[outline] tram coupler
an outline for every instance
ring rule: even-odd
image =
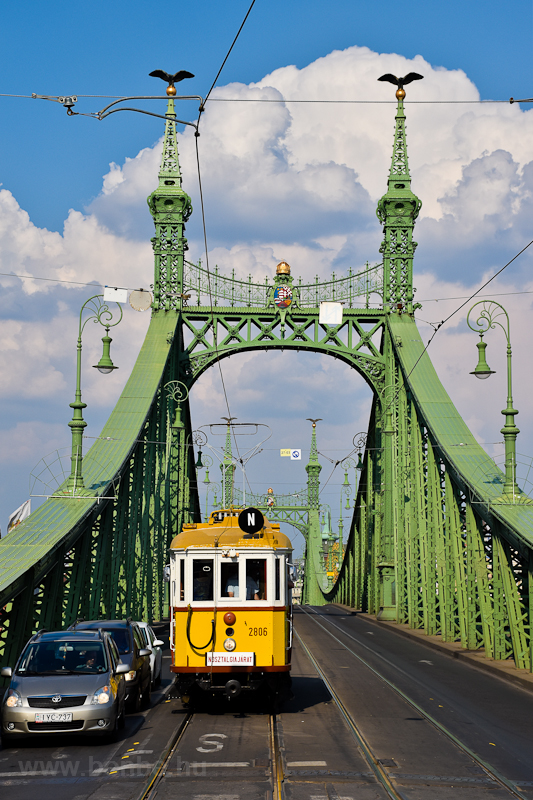
[[[225,685],[225,689],[228,700],[237,697],[241,692],[242,688],[241,684],[238,680],[234,679],[229,679]]]

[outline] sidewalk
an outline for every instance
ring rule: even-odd
[[[464,660],[476,667],[484,670],[511,683],[515,684],[528,691],[533,692],[533,674],[524,669],[516,669],[514,660],[496,661],[485,657],[484,650],[469,651],[464,649],[459,642],[442,642],[440,636],[428,636],[420,629],[411,629],[408,625],[387,621],[381,621],[374,615],[357,611],[350,607],[337,603],[330,604],[341,609],[347,613],[354,614],[368,622],[377,626],[383,626],[397,634],[416,641],[430,648],[434,649],[451,657]]]

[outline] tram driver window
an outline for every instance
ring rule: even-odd
[[[223,562],[221,565],[221,593],[223,598],[239,598],[239,567],[238,563],[227,563]]]
[[[266,559],[246,559],[246,592],[247,600],[263,600],[267,599],[266,590]]]
[[[193,601],[213,601],[213,559],[193,559]]]

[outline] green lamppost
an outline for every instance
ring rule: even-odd
[[[112,362],[110,355],[110,345],[112,340],[109,336],[109,329],[118,325],[123,315],[121,304],[117,303],[120,313],[119,319],[112,323],[113,315],[108,305],[103,299],[104,295],[96,295],[87,300],[81,308],[79,320],[79,333],[77,343],[76,383],[75,400],[69,405],[73,410],[73,417],[69,424],[72,434],[71,472],[67,482],[67,488],[69,493],[75,494],[77,490],[84,488],[82,471],[83,451],[83,431],[87,424],[83,418],[83,409],[87,407],[81,398],[81,368],[82,334],[86,324],[91,320],[105,327],[105,334],[102,338],[103,346],[103,351],[101,359],[95,367],[103,374],[108,374],[117,368]],[[92,313],[83,322],[83,314],[87,306]]]
[[[519,430],[515,424],[515,417],[519,411],[513,407],[512,386],[512,354],[510,332],[510,321],[506,310],[498,303],[494,301],[481,301],[473,305],[467,314],[467,323],[469,327],[480,335],[480,341],[477,345],[478,351],[478,363],[474,371],[470,373],[481,379],[485,379],[494,373],[487,363],[485,355],[486,344],[483,340],[483,336],[488,330],[500,327],[504,332],[507,343],[507,401],[506,408],[501,412],[505,417],[505,423],[501,431],[504,437],[505,447],[505,480],[502,495],[500,502],[532,502],[525,498],[516,481],[516,440]],[[473,310],[478,309],[472,317],[472,322],[471,317]]]

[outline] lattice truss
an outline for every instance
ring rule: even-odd
[[[246,493],[246,505],[257,508],[263,512],[271,521],[289,524],[301,532],[307,541],[309,531],[309,512],[311,507],[309,501],[307,488],[292,494],[277,495],[274,497],[263,494]],[[234,488],[234,502],[237,507],[244,507],[242,490]]]
[[[201,310],[184,309],[183,313],[185,350],[180,358],[180,371],[183,380],[190,384],[220,357],[247,350],[286,349],[322,352],[341,358],[357,368],[373,388],[379,387],[384,378],[384,361],[381,348],[385,315],[374,311],[362,311],[346,310],[341,324],[337,326],[320,325],[318,318],[318,309],[296,310],[287,315],[283,324],[278,313],[274,311],[239,310],[233,312],[229,309]]]
[[[530,626],[533,610],[533,561],[531,550],[493,519],[487,522],[482,507],[447,461],[426,427],[423,414],[408,393],[400,390],[394,412],[396,433],[393,437],[393,487],[384,485],[386,446],[379,402],[374,402],[368,443],[358,493],[354,518],[339,579],[326,598],[377,614],[383,604],[380,572],[386,559],[386,493],[391,491],[394,536],[395,588],[393,599],[397,610],[397,621],[447,642],[458,641],[467,650],[484,650],[485,656],[499,660],[512,658],[518,668],[532,669]]]
[[[185,522],[198,517],[199,511],[194,464],[190,442],[190,419],[187,405],[184,428],[178,431],[172,427],[176,405],[164,390],[165,379],[171,377],[174,363],[171,358],[165,377],[142,431],[118,479],[118,486],[114,500],[102,501],[89,517],[54,554],[54,560],[41,578],[33,573],[25,575],[25,586],[0,611],[0,643],[3,663],[12,663],[31,634],[38,629],[60,629],[78,619],[118,618],[129,617],[147,620],[162,619],[168,604],[163,577],[170,541]]]

